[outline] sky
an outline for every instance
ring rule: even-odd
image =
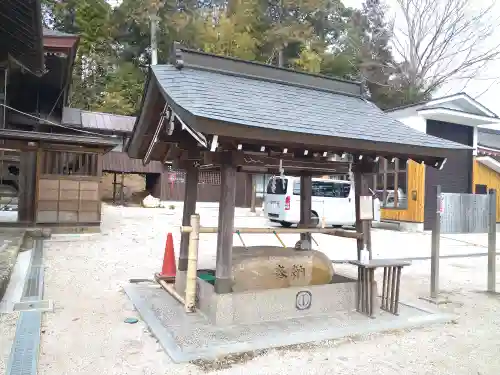
[[[500,95],[500,59],[491,62],[486,66],[478,79],[472,80],[452,81],[439,90],[434,95],[435,98],[460,92],[465,92],[492,111],[500,116],[500,101],[498,98]],[[391,16],[397,15],[397,5],[395,0],[384,0],[392,12]],[[361,7],[363,0],[343,0],[344,5],[354,7]],[[490,3],[486,0],[470,0],[473,6],[482,7],[487,7]],[[492,17],[500,19],[500,5],[498,1],[494,6]],[[500,22],[498,34],[491,42],[492,46],[497,45],[500,38]],[[398,18],[396,16],[396,26]]]

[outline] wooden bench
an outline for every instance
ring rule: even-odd
[[[373,318],[373,310],[376,291],[373,291],[374,277],[375,269],[383,267],[384,271],[382,291],[382,298],[381,309],[395,315],[398,315],[401,271],[403,267],[412,264],[409,262],[394,260],[370,260],[369,262],[353,261],[349,261],[349,263],[358,267],[357,293],[356,300],[356,311]]]

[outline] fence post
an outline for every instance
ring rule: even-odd
[[[439,251],[440,243],[441,221],[441,206],[442,202],[441,191],[441,186],[437,184],[436,189],[436,206],[435,221],[434,226],[432,230],[431,257],[431,274],[430,291],[430,295],[431,299],[436,299],[438,295],[439,289]]]
[[[252,185],[251,198],[250,211],[253,213],[257,212],[256,211],[256,184],[252,175]]]
[[[488,292],[492,293],[496,293],[496,189],[489,189],[489,219],[488,242],[488,271],[487,288]]]

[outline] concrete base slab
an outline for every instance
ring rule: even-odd
[[[154,284],[130,285],[124,287],[125,291],[152,333],[158,340],[168,355],[177,363],[198,360],[213,360],[227,355],[319,341],[392,330],[412,328],[437,323],[442,323],[453,320],[456,316],[436,312],[409,304],[400,304],[400,315],[396,316],[380,310],[375,314],[375,319],[371,319],[354,311],[337,311],[328,315],[290,319],[248,325],[214,326],[202,313],[185,314],[183,306],[165,291]]]
[[[10,280],[11,275],[16,262],[19,251],[22,244],[25,233],[25,230],[21,229],[2,229],[0,231],[0,301],[1,301],[5,293]]]
[[[0,313],[9,313],[14,311],[14,305],[21,300],[24,286],[27,274],[30,264],[32,250],[19,253],[15,264],[5,293],[0,302]]]

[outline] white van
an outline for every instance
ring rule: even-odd
[[[349,181],[325,179],[316,179],[312,178],[312,223],[317,227],[324,220],[325,225],[330,226],[355,226],[355,204],[353,184]],[[284,227],[289,227],[300,222],[300,177],[276,176],[270,178],[268,183],[264,200],[264,211],[265,215],[270,221],[279,223]],[[380,203],[378,199],[374,197],[374,221],[380,221]]]

